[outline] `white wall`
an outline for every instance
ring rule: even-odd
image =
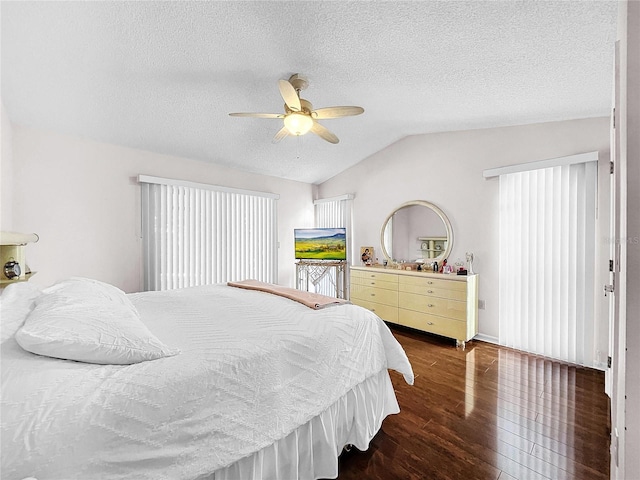
[[[31,268],[39,273],[30,281],[44,286],[73,275],[90,277],[111,283],[129,292],[141,290],[140,188],[135,179],[140,174],[144,174],[281,194],[278,206],[279,240],[279,284],[293,286],[295,277],[293,235],[293,228],[313,226],[312,185],[244,172],[189,159],[172,157],[13,125],[13,231],[36,232],[40,237],[40,242],[27,246],[27,261]]]
[[[0,178],[0,230],[12,231],[12,201],[13,187],[12,189],[13,174],[12,143],[13,129],[1,100],[0,101]]]
[[[486,310],[479,311],[479,332],[489,337],[498,338],[498,216],[498,178],[486,180],[481,176],[484,169],[552,158],[592,151],[600,151],[599,188],[599,205],[608,205],[609,118],[588,119],[511,127],[419,135],[408,137],[390,146],[320,185],[317,194],[321,198],[347,193],[354,193],[354,240],[356,248],[360,245],[374,245],[381,262],[380,229],[387,215],[400,204],[412,200],[426,200],[438,205],[450,219],[454,234],[453,249],[448,261],[464,261],[466,251],[475,253],[474,270],[480,274],[479,298],[486,301]],[[606,358],[608,331],[605,305],[599,302],[597,312],[600,318],[597,335],[604,362]],[[608,231],[608,210],[601,207],[599,224],[603,229],[599,236],[599,249],[608,252],[602,245]],[[601,267],[598,272],[598,285],[606,284],[606,275]]]

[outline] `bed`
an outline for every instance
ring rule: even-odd
[[[73,479],[267,479],[296,479],[337,478],[338,456],[348,443],[365,451],[387,415],[400,412],[387,369],[399,371],[408,383],[413,383],[413,372],[404,351],[386,325],[375,314],[355,305],[343,304],[315,310],[293,300],[263,292],[218,285],[126,295],[112,286],[108,298],[121,303],[104,311],[132,311],[157,342],[158,358],[129,364],[88,363],[32,353],[20,345],[37,311],[52,312],[44,300],[53,294],[25,282],[8,286],[0,298],[2,341],[0,348],[2,381],[1,420],[2,478]],[[81,300],[63,298],[62,307],[87,318],[102,309],[85,300],[85,290],[75,291]],[[83,288],[104,287],[97,281],[74,279]],[[104,331],[99,340],[114,343]],[[64,342],[77,333],[65,333]],[[64,344],[65,351],[71,351],[75,346]]]

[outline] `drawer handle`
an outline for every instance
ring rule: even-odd
[[[431,281],[426,282],[430,285],[434,283]]]
[[[427,306],[430,308],[434,307],[436,305],[432,304],[428,304]]]
[[[433,291],[432,290],[428,290],[427,293],[433,293]]]
[[[371,308],[373,309],[370,309],[370,311],[375,312],[375,308]]]
[[[428,325],[433,325],[433,322],[427,322]]]
[[[371,285],[375,285],[375,282],[370,282]]]

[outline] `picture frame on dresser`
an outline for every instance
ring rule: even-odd
[[[360,255],[361,263],[364,265],[368,265],[372,264],[375,258],[374,251],[374,247],[370,246],[361,246],[360,249]]]

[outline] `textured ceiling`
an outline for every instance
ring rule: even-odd
[[[125,2],[1,2],[1,62],[2,100],[12,122],[152,151],[202,160],[245,170],[318,184],[407,135],[609,115],[617,7],[614,1],[473,1],[371,2],[317,1]],[[228,112],[282,112],[283,104],[277,88],[277,79],[287,79],[292,73],[303,73],[311,83],[303,95],[317,108],[336,105],[360,105],[366,110],[361,116],[321,121],[341,139],[334,146],[311,134],[274,144],[270,141],[281,126],[280,120],[228,117]]]

